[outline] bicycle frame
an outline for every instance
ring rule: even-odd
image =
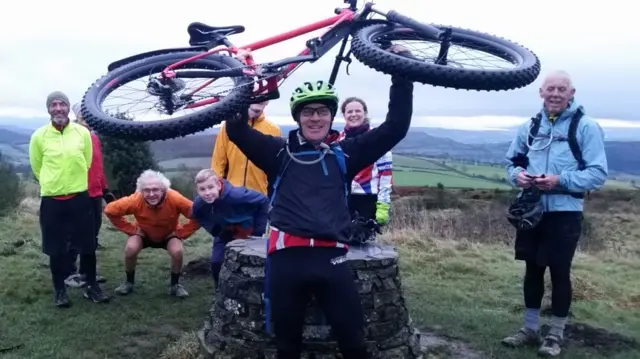
[[[266,85],[260,80],[258,89],[254,91],[254,98],[252,102],[261,102],[279,97],[279,81],[285,79],[305,62],[314,62],[323,56],[341,41],[342,43],[339,54],[336,58],[329,81],[332,85],[336,79],[341,63],[345,59],[343,55],[351,30],[352,23],[359,18],[364,18],[374,10],[371,9],[372,3],[367,3],[364,9],[357,14],[352,8],[336,9],[336,15],[296,29],[239,47],[234,46],[226,37],[221,41],[225,47],[216,47],[208,51],[172,64],[165,69],[161,76],[170,78],[175,77],[183,77],[196,78],[207,77],[211,78],[190,93],[191,96],[204,88],[220,77],[228,76],[232,77],[246,75],[251,76],[266,77]],[[245,63],[251,70],[236,69],[213,71],[192,71],[186,74],[176,74],[173,69],[195,60],[223,51],[235,54],[242,49],[254,51],[322,29],[331,27],[319,37],[309,40],[305,49],[297,55],[261,65],[262,73],[256,72],[257,66],[252,58],[247,58]],[[184,108],[193,108],[218,102],[219,97],[200,100],[189,104]],[[283,66],[287,66],[284,70],[280,70]]]

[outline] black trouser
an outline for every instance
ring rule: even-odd
[[[540,309],[544,291],[544,276],[546,267],[549,267],[552,287],[552,315],[563,318],[568,316],[572,297],[572,289],[570,275],[572,263],[582,229],[582,212],[568,212],[545,212],[539,224],[533,230],[523,233],[519,233],[516,242],[516,258],[526,262],[526,271],[524,281],[524,299],[526,307],[532,309]]]
[[[338,260],[334,265],[331,261],[345,255],[344,249],[336,248],[302,247],[293,247],[279,250],[269,256],[269,286],[272,318],[274,323],[278,359],[300,359],[305,310],[311,295],[315,296],[330,325],[344,359],[366,359],[368,356],[365,345],[365,326],[363,312],[358,292],[348,262]]]
[[[86,191],[76,194],[73,198],[61,200],[50,197],[42,197],[39,216],[42,239],[42,252],[50,257],[50,267],[54,289],[59,290],[65,290],[64,281],[67,275],[69,262],[68,255],[69,244],[75,248],[81,256],[80,261],[86,276],[86,282],[90,285],[95,284],[96,260],[95,254],[96,244],[94,238],[93,214],[91,208],[91,201]]]
[[[90,197],[91,203],[92,204],[91,208],[93,219],[93,230],[95,242],[97,247],[99,239],[98,238],[101,227],[102,222],[103,204],[103,199],[100,195],[100,197]],[[80,274],[86,274],[86,273],[81,263],[79,272],[76,265],[78,254],[77,250],[70,241],[69,244],[68,256],[69,258],[69,268],[67,276],[74,274],[77,272]]]

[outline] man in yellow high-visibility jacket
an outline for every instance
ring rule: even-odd
[[[46,104],[51,120],[32,134],[29,146],[29,158],[33,173],[40,185],[41,204],[40,209],[40,221],[43,253],[49,256],[53,284],[55,293],[54,302],[57,307],[68,307],[70,303],[64,282],[68,269],[68,242],[80,253],[80,265],[86,276],[86,285],[84,297],[95,302],[105,302],[109,300],[96,282],[96,243],[94,233],[91,202],[88,192],[88,172],[92,159],[92,143],[90,133],[85,127],[69,121],[70,102],[67,96],[58,90],[47,96]]]

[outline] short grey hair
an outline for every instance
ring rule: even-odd
[[[551,72],[544,78],[542,87],[549,79],[553,77],[561,78],[567,81],[569,88],[574,89],[575,89],[573,81],[569,73],[563,70],[556,70]]]
[[[218,180],[218,177],[215,172],[211,169],[203,169],[196,174],[195,179],[195,184],[199,184],[211,178]]]
[[[136,189],[139,193],[141,191],[145,183],[149,180],[156,180],[160,182],[166,191],[170,188],[171,184],[170,180],[166,176],[160,172],[149,169],[141,173],[141,175],[137,178],[136,183]]]

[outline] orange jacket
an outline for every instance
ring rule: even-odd
[[[201,226],[191,218],[192,201],[186,198],[173,189],[169,189],[163,202],[158,206],[150,206],[144,199],[142,193],[138,192],[109,203],[104,209],[104,213],[117,229],[131,236],[139,229],[152,241],[161,241],[174,232],[176,236],[183,240],[187,238],[197,231]],[[179,218],[180,214],[190,219],[184,226],[179,224]],[[123,217],[127,215],[133,215],[135,219],[134,224],[128,221]]]
[[[247,158],[237,146],[231,142],[227,136],[225,124],[220,127],[214,147],[211,166],[216,174],[226,179],[234,186],[243,186],[261,193],[267,196],[267,178],[266,174],[252,163]],[[265,134],[281,137],[281,130],[277,125],[265,119],[263,113],[258,119],[249,121],[250,126]]]

